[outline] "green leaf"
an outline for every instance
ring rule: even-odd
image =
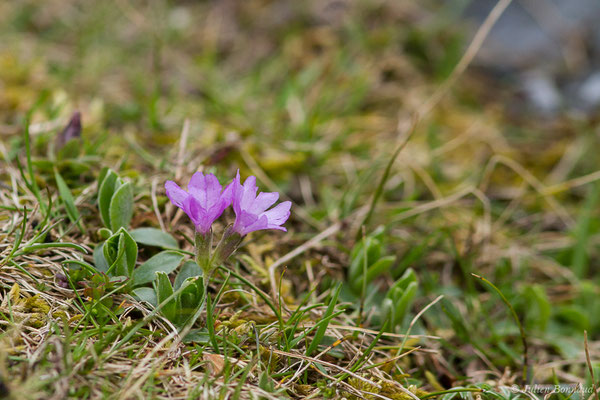
[[[80,230],[83,231],[80,221],[80,215],[75,204],[70,190],[62,177],[56,168],[54,172],[56,182],[60,196],[65,206],[67,214],[72,223],[77,223]]]
[[[133,284],[136,286],[142,285],[153,281],[156,277],[156,272],[163,272],[167,274],[175,270],[181,262],[183,255],[179,253],[171,251],[164,251],[152,257],[135,270],[133,274]]]
[[[174,286],[176,290],[180,288],[183,283],[189,278],[193,278],[202,276],[203,272],[200,266],[194,261],[188,261],[184,263],[176,277],[175,281]]]
[[[126,276],[127,267],[126,263],[127,263],[125,256],[125,249],[123,235],[120,233],[112,236],[106,240],[103,249],[104,256],[109,266],[107,273],[110,276]]]
[[[106,273],[107,272],[109,268],[109,264],[108,264],[103,252],[103,248],[105,244],[106,243],[101,243],[95,247],[93,254],[94,264],[96,270]]]
[[[386,295],[386,300],[384,300],[384,313],[390,313],[390,328],[394,329],[397,325],[402,323],[406,314],[411,306],[416,295],[418,287],[417,277],[412,268],[408,268],[402,276],[391,286]]]
[[[367,269],[372,264],[376,262],[381,256],[383,250],[383,246],[380,240],[372,236],[367,236],[358,244],[354,247],[351,253],[351,263],[349,269],[348,275],[350,283],[357,282],[362,278],[365,265],[365,257],[366,259],[366,265]]]
[[[156,278],[154,281],[154,287],[157,297],[157,304],[159,305],[165,301],[168,297],[172,296],[174,292],[170,281],[166,273],[162,272],[156,272]],[[164,305],[160,311],[170,322],[175,322],[175,318],[177,313],[177,304],[175,299],[173,298]]]
[[[408,310],[412,304],[418,288],[417,282],[411,282],[406,289],[400,298],[400,299],[395,305],[395,314],[394,319],[397,324],[402,323],[403,320]]]
[[[101,218],[105,226],[109,228],[111,227],[110,222],[110,218],[109,209],[111,200],[114,193],[117,176],[112,170],[107,170],[103,177],[102,181],[101,181],[98,193],[98,205],[100,213]]]
[[[197,343],[206,345],[210,344],[210,338],[208,332],[206,328],[200,329],[193,329],[183,338],[183,342],[187,344]]]
[[[393,288],[397,288],[406,289],[410,283],[415,282],[417,282],[417,278],[415,273],[413,269],[412,268],[408,268],[405,272],[396,282],[392,287]]]
[[[110,229],[106,228],[100,228],[98,231],[98,235],[103,239],[105,240],[109,238],[113,233]]]
[[[125,276],[131,278],[134,270],[138,252],[137,245],[127,231],[121,228],[121,229],[105,241],[103,248],[103,254],[109,266],[107,273],[110,276]]]
[[[159,229],[153,228],[139,228],[131,231],[130,233],[131,235],[137,243],[150,246],[154,246],[164,248],[178,248],[178,244],[176,240],[169,234]]]
[[[110,227],[114,232],[120,228],[127,228],[131,220],[133,213],[133,190],[130,182],[128,182],[121,185],[115,192],[110,202],[109,209]]]
[[[148,303],[155,307],[157,306],[157,297],[154,289],[149,287],[141,287],[133,290],[131,294],[139,301],[147,302]]]
[[[395,311],[394,302],[390,299],[392,298],[385,298],[382,303],[382,315],[387,316],[389,319],[389,326],[393,328],[396,324],[396,322],[394,318],[395,316]]]
[[[138,253],[138,249],[137,245],[135,241],[131,236],[125,229],[121,228],[121,232],[123,233],[125,250],[125,254],[127,266],[128,277],[132,277],[135,266],[137,259]]]
[[[98,183],[98,188],[100,188],[103,182],[109,171],[112,171],[107,167],[103,167],[100,172],[97,179]]]
[[[179,295],[178,310],[178,316],[177,318],[179,323],[184,323],[192,316],[202,300],[202,297],[204,289],[200,278],[189,278],[184,281],[185,286]]]
[[[395,262],[396,258],[395,256],[387,256],[381,258],[373,264],[368,267],[366,277],[366,283],[367,285],[373,281],[377,277],[389,270],[393,263]],[[351,282],[353,290],[359,294],[363,285],[363,278],[361,274],[356,280]]]
[[[379,239],[375,238],[371,238],[367,247],[367,259],[368,265],[370,265],[377,261],[380,258],[383,251],[383,245]]]
[[[387,256],[381,258],[369,267],[367,273],[367,284],[371,282],[376,278],[382,274],[388,271],[391,266],[395,262],[396,258],[395,256]]]
[[[108,265],[110,270],[119,258],[123,256],[123,254],[119,255],[119,249],[120,233],[116,233],[107,239],[103,244],[102,248],[104,257]]]

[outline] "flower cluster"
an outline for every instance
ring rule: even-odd
[[[195,173],[190,180],[187,191],[178,186],[175,182],[168,180],[165,184],[166,194],[173,204],[182,209],[189,217],[196,227],[196,245],[197,261],[206,271],[210,271],[216,263],[223,262],[237,247],[244,236],[251,232],[260,230],[271,229],[287,231],[282,225],[286,222],[290,215],[291,201],[285,201],[271,208],[279,198],[279,194],[275,192],[262,192],[257,195],[256,177],[250,175],[242,185],[239,172],[230,184],[223,188],[216,177],[212,174]],[[214,253],[211,252],[212,234],[212,225],[231,204],[236,216],[234,224],[226,230]]]
[[[180,208],[187,214],[194,224],[198,233],[205,235],[209,232],[213,222],[220,217],[223,212],[232,202],[232,186],[230,185],[223,190],[221,185],[216,177],[212,174],[205,175],[200,172],[196,172],[192,177],[188,185],[188,191],[183,190],[174,181],[167,181],[165,184],[166,193],[173,204]]]

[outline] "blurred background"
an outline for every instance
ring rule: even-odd
[[[531,109],[545,116],[555,116],[561,112],[567,112],[575,116],[591,116],[600,104],[600,76],[599,72],[600,52],[600,27],[597,22],[600,17],[600,3],[593,0],[555,1],[535,1],[523,0],[512,2],[495,26],[478,55],[476,64],[491,74],[499,85],[510,83],[514,88],[528,103]],[[465,8],[464,17],[469,21],[483,21],[495,5],[495,1],[480,0],[471,2],[463,2]],[[512,111],[516,112],[520,107],[513,107]]]
[[[117,0],[97,4],[52,0],[40,4],[34,1],[21,0],[2,3],[2,101],[6,106],[19,107],[27,97],[26,93],[16,93],[12,84],[26,81],[35,88],[50,88],[53,81],[60,81],[63,90],[75,103],[80,92],[86,91],[86,99],[94,95],[106,111],[133,121],[142,104],[131,104],[142,94],[153,110],[151,126],[165,125],[174,112],[157,95],[186,95],[192,101],[204,96],[214,108],[209,94],[222,78],[235,86],[236,81],[258,75],[264,81],[275,83],[276,77],[263,76],[279,67],[290,76],[310,65],[324,64],[333,57],[347,57],[342,63],[349,69],[371,69],[362,76],[367,91],[389,90],[389,86],[414,73],[423,79],[443,79],[451,70],[474,34],[497,2],[493,0],[462,0],[413,2],[373,0],[271,1],[137,1]],[[488,90],[477,95],[493,101],[508,92],[515,99],[501,102],[513,113],[533,111],[545,117],[554,117],[564,113],[579,117],[591,116],[600,102],[600,78],[598,71],[600,40],[600,6],[596,0],[513,0],[495,24],[473,63],[469,74],[487,80]],[[398,86],[404,93],[421,85],[418,81],[408,79],[409,84]],[[235,88],[222,88],[232,97]],[[269,66],[277,57],[282,65]]]

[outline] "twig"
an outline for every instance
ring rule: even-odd
[[[183,172],[183,168],[185,157],[185,153],[189,134],[190,130],[190,123],[189,119],[185,119],[183,125],[179,142],[178,156],[177,161],[177,165],[175,177],[178,181],[182,176]]]

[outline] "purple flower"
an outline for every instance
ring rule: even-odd
[[[243,185],[241,184],[239,170],[232,184],[232,203],[236,217],[232,230],[243,236],[254,231],[266,229],[275,229],[285,231],[287,229],[281,226],[290,216],[291,201],[286,201],[267,211],[279,198],[279,194],[275,192],[270,193],[266,192],[262,192],[256,195],[257,189],[255,176],[251,176],[247,178]]]
[[[166,181],[165,185],[166,193],[172,203],[183,210],[189,217],[195,225],[197,232],[206,235],[209,231],[213,222],[220,217],[224,210],[231,204],[232,198],[232,185],[230,184],[223,190],[217,178],[212,174],[203,175],[201,172],[195,172],[188,185],[188,191],[183,190],[174,181]]]

